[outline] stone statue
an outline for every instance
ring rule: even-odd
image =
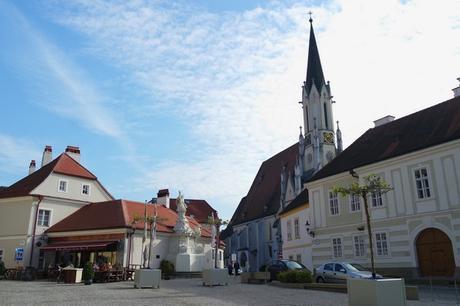
[[[181,192],[179,190],[179,194],[177,198],[177,210],[178,216],[174,229],[176,233],[184,235],[189,235],[191,234],[191,230],[186,217],[186,213],[187,207],[185,203],[184,198]]]

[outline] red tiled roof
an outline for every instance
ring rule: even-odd
[[[96,176],[68,155],[63,153],[46,165],[29,175],[3,190],[0,190],[0,198],[17,197],[30,195],[31,192],[38,186],[53,172],[66,175],[80,177],[93,180],[97,180]]]
[[[144,214],[144,203],[119,199],[105,202],[92,203],[81,208],[74,213],[52,226],[46,231],[47,233],[92,230],[119,228],[130,228],[136,216],[142,217]],[[158,216],[160,220],[157,225],[157,230],[160,232],[173,233],[177,218],[177,213],[173,210],[160,205],[156,205]],[[147,215],[151,217],[154,213],[154,205],[148,203],[147,208]],[[210,238],[211,234],[206,228],[201,227],[201,236]],[[136,230],[142,230],[144,227],[144,221],[139,221],[135,223]],[[189,225],[194,228],[199,225],[197,221],[188,217]]]
[[[187,206],[186,216],[191,216],[200,223],[206,223],[209,217],[212,213],[216,219],[218,216],[217,211],[211,207],[209,203],[205,200],[189,199],[184,199]],[[170,208],[177,212],[176,199],[170,199]]]

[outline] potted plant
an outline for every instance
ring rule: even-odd
[[[93,264],[92,263],[88,261],[85,265],[82,272],[82,280],[83,280],[85,285],[91,285],[93,280],[94,276]]]
[[[170,274],[174,273],[174,264],[171,262],[167,260],[162,260],[160,263],[160,268],[162,272],[162,278],[166,280],[170,279]]]

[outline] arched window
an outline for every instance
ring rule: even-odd
[[[306,124],[305,122],[306,126],[306,130],[309,131],[310,131],[309,123],[309,119],[308,106],[305,106]]]

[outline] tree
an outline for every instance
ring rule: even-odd
[[[348,195],[358,195],[363,199],[365,211],[367,228],[369,241],[369,245],[371,257],[372,275],[374,279],[376,275],[375,270],[372,229],[371,224],[368,203],[368,196],[372,195],[377,193],[381,195],[386,193],[393,189],[385,180],[375,174],[371,174],[363,178],[363,184],[361,185],[357,182],[352,183],[350,187],[343,187],[337,186],[333,188],[333,192],[339,193],[343,196]]]
[[[211,214],[208,218],[207,222],[211,227],[211,232],[212,232],[211,236],[213,247],[215,246],[214,252],[215,256],[214,255],[215,259],[214,264],[215,268],[219,268],[218,267],[217,263],[218,259],[219,241],[220,227],[228,224],[228,221],[223,221],[222,219],[216,218],[215,219],[214,214]]]

